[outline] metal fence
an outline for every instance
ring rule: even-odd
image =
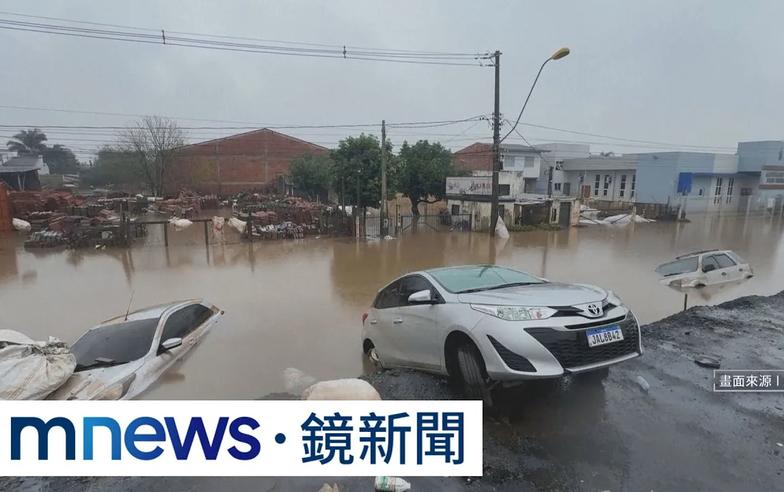
[[[447,231],[472,231],[472,214],[438,214],[436,215],[421,215],[417,216],[411,215],[402,215],[399,219],[399,228],[400,232],[415,230],[430,230],[442,232]]]

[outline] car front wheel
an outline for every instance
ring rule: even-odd
[[[483,400],[484,405],[488,407],[492,405],[492,400],[490,390],[488,386],[484,366],[481,355],[476,347],[472,344],[465,343],[457,348],[457,359],[464,391],[466,396],[471,399]]]

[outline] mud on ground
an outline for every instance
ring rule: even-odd
[[[784,479],[784,441],[784,393],[712,393],[713,370],[698,366],[693,359],[706,354],[721,361],[723,369],[784,369],[784,292],[768,297],[748,296],[711,307],[702,305],[642,327],[644,356],[612,368],[606,380],[573,377],[554,382],[536,382],[495,393],[496,408],[486,413],[484,433],[484,476],[471,486],[477,490],[686,490],[779,490]],[[443,379],[406,371],[385,371],[368,377],[385,399],[434,399],[459,397]],[[638,381],[640,376],[650,385],[646,392]]]

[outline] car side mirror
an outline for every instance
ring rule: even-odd
[[[433,298],[430,290],[426,289],[412,293],[408,298],[408,302],[412,304],[420,304],[433,303]]]
[[[705,274],[706,273],[710,272],[716,269],[716,266],[712,264],[706,264],[708,265],[704,265],[702,270]]]
[[[180,346],[182,345],[182,338],[174,337],[175,338],[170,338],[164,341],[160,346],[159,353],[165,352]]]

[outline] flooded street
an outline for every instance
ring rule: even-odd
[[[431,267],[472,263],[496,263],[522,269],[551,280],[592,283],[616,291],[646,324],[683,309],[683,295],[660,284],[653,268],[677,254],[714,247],[732,249],[751,264],[757,276],[746,283],[724,289],[705,289],[689,296],[689,305],[718,303],[747,294],[771,294],[784,288],[784,252],[780,240],[784,225],[780,218],[691,216],[692,223],[655,223],[618,227],[592,226],[559,231],[514,233],[505,243],[480,233],[415,231],[393,240],[358,242],[352,239],[312,238],[295,241],[236,242],[205,248],[201,227],[169,233],[170,247],[166,248],[151,234],[148,244],[129,249],[25,251],[16,235],[0,236],[0,299],[3,315],[0,327],[21,331],[38,340],[50,335],[72,342],[95,323],[124,312],[132,295],[134,308],[185,298],[204,298],[225,310],[227,316],[192,354],[154,386],[144,397],[158,399],[248,399],[283,390],[282,370],[293,366],[320,379],[356,376],[363,371],[360,343],[361,317],[380,287],[401,273]]]

